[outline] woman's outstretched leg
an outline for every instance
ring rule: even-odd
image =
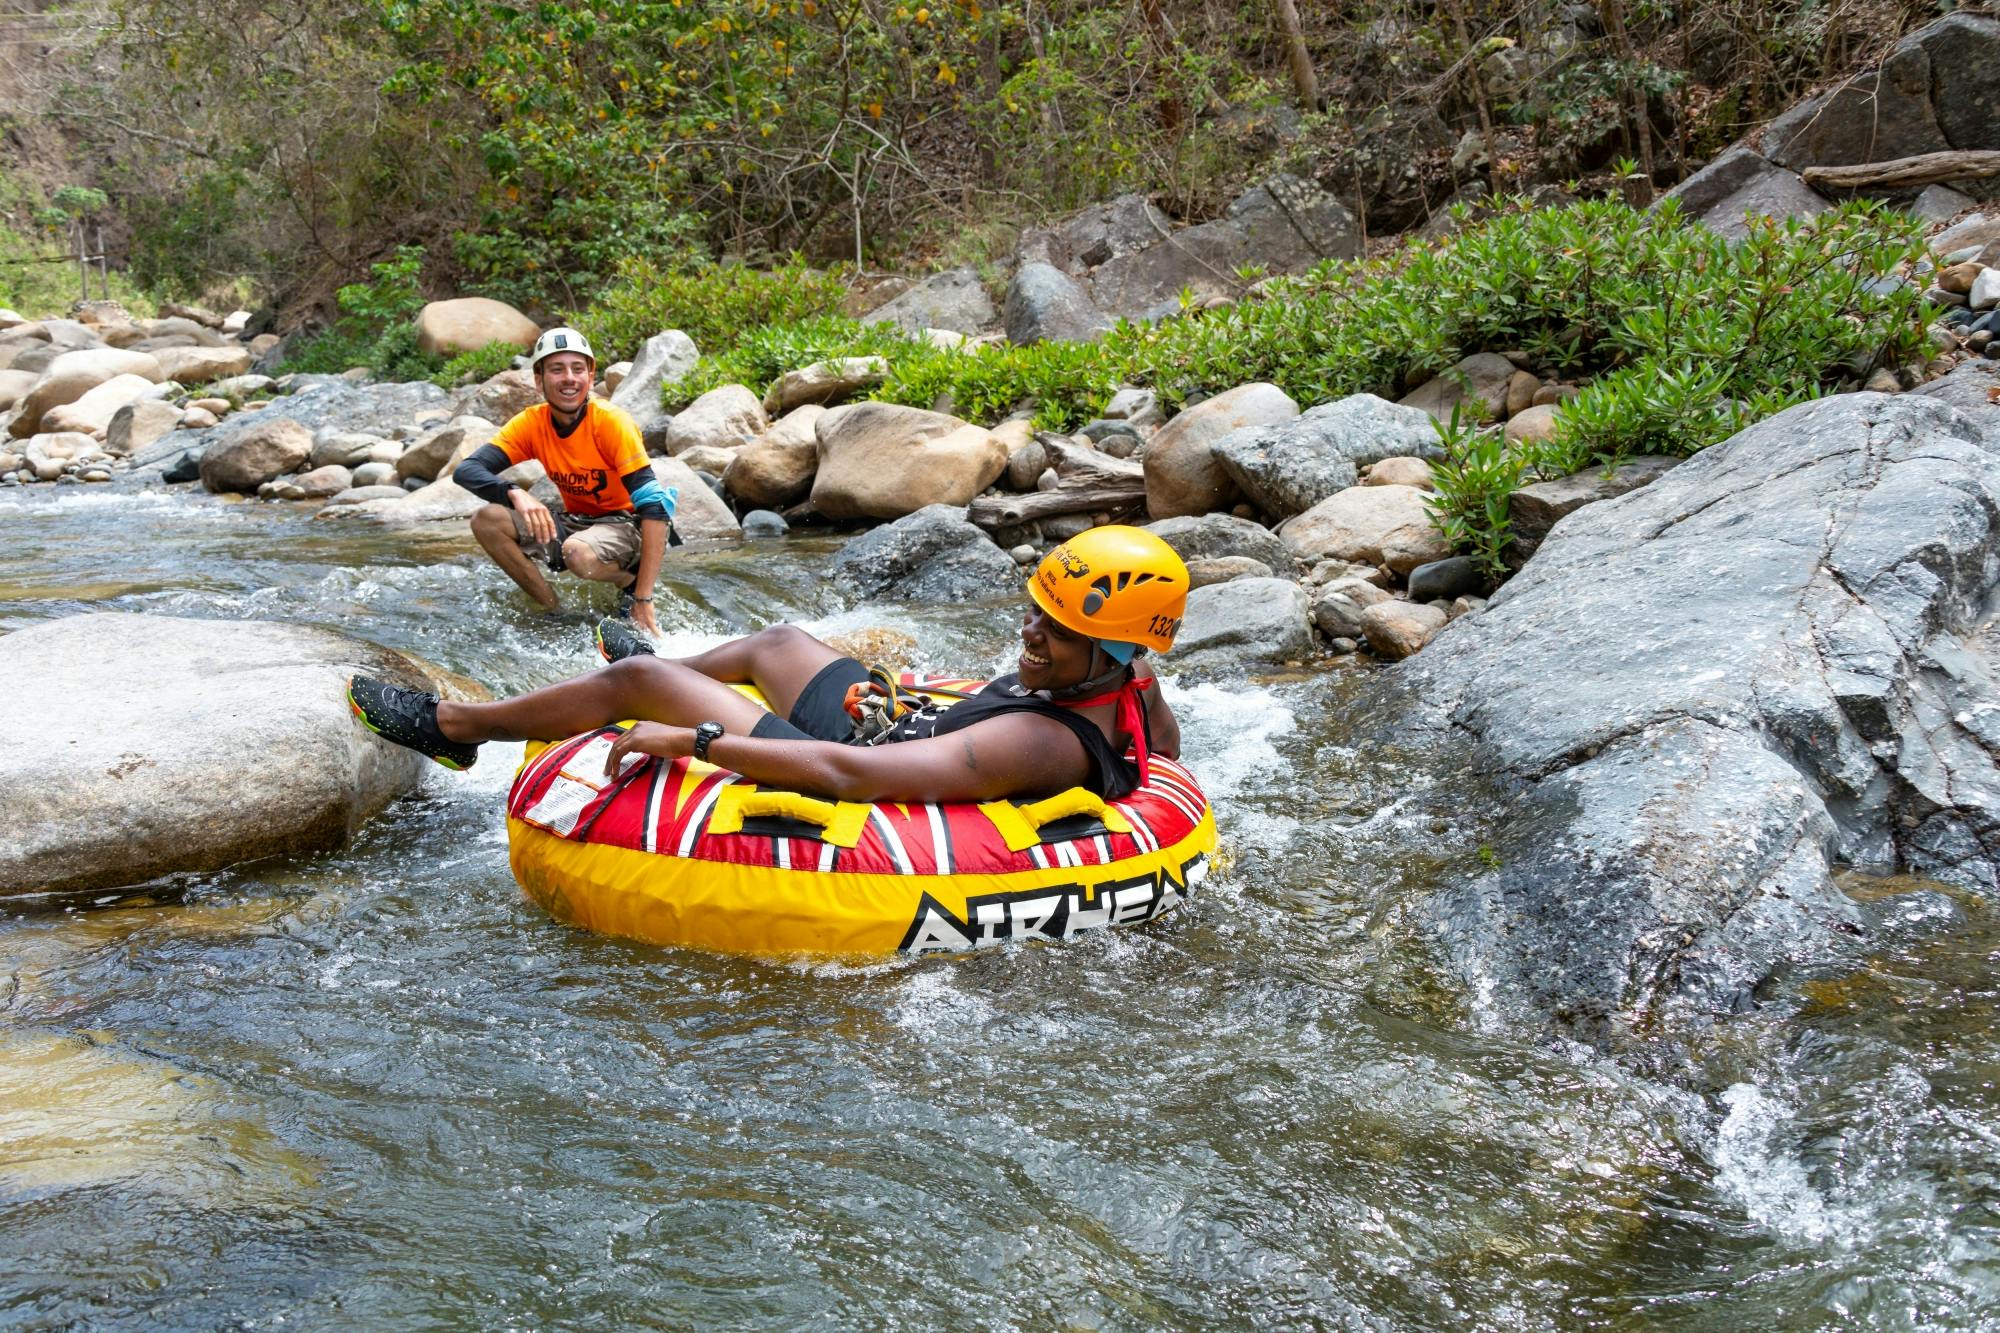
[[[784,624],[768,628],[689,657],[671,660],[715,681],[753,684],[779,718],[787,717],[808,683],[827,665],[846,656],[795,625]]]
[[[522,695],[487,703],[439,702],[436,714],[437,727],[453,742],[476,744],[489,740],[555,740],[622,720],[645,720],[690,727],[709,720],[721,722],[731,733],[746,734],[765,711],[722,682],[679,662],[641,655]]]

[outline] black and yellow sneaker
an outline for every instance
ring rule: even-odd
[[[637,630],[616,620],[604,619],[599,622],[596,629],[596,641],[599,652],[607,663],[615,663],[630,657],[642,655],[655,655],[655,649],[649,639]]]
[[[347,694],[351,709],[366,727],[386,739],[426,756],[453,770],[467,770],[477,761],[478,745],[453,741],[444,735],[436,721],[437,697],[363,676],[350,677]]]

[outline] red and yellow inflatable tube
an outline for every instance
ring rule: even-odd
[[[1038,802],[968,804],[838,803],[758,787],[725,770],[688,759],[628,764],[616,780],[604,778],[605,757],[620,728],[606,728],[551,745],[531,745],[507,802],[511,866],[524,891],[560,922],[620,937],[741,954],[851,956],[971,951],[1023,939],[1064,939],[1083,931],[1152,920],[1186,900],[1203,879],[1217,842],[1212,813],[1193,777],[1180,764],[1154,756],[1150,783],[1115,803],[1078,788]],[[962,689],[979,683],[905,676],[907,686]]]

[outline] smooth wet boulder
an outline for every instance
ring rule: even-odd
[[[88,708],[0,710],[0,788],[9,792],[8,837],[0,840],[0,895],[81,891],[136,884],[172,873],[200,873],[263,856],[312,852],[342,845],[359,825],[416,785],[430,761],[379,739],[353,720],[344,696],[346,677],[357,670],[430,690],[458,690],[451,677],[415,658],[324,629],[262,622],[195,620],[121,613],[96,613],[34,624],[0,638],[0,676],[13,680],[61,680]]]
[[[729,507],[704,478],[679,458],[657,457],[651,462],[657,479],[662,486],[678,491],[677,506],[673,521],[676,530],[686,542],[713,542],[738,540],[742,534],[741,526]]]
[[[306,426],[287,418],[255,419],[248,427],[233,434],[228,440],[210,445],[202,454],[200,473],[204,487],[211,492],[254,493],[261,484],[300,469],[309,462],[313,438]]]
[[[1162,661],[1162,670],[1195,676],[1226,676],[1260,668],[1274,668],[1305,658],[1313,649],[1309,595],[1291,579],[1247,577],[1195,588],[1189,594],[1186,612],[1172,651]]]
[[[893,323],[914,334],[938,328],[972,336],[996,325],[998,317],[976,268],[962,267],[931,276],[862,317],[864,323]]]
[[[1288,518],[1357,483],[1359,469],[1391,458],[1440,459],[1445,453],[1432,416],[1421,409],[1394,404],[1370,394],[1358,394],[1310,409],[1293,419],[1241,428],[1212,444],[1214,458],[1252,504],[1275,521]]]
[[[786,373],[769,386],[762,402],[763,411],[773,420],[802,405],[830,405],[846,401],[865,389],[881,383],[889,371],[889,362],[880,355],[827,359]]]
[[[541,329],[523,313],[504,302],[484,297],[466,297],[427,303],[419,312],[415,323],[419,349],[427,356],[446,359],[464,352],[477,351],[495,342],[510,344],[524,351],[532,349]]]
[[[1467,987],[1494,1018],[1556,1030],[1612,1045],[1756,1005],[1758,986],[1785,962],[1810,964],[1868,925],[1863,906],[1834,888],[1832,866],[1903,869],[2000,896],[2000,674],[1987,611],[2000,587],[2000,410],[1961,411],[1934,397],[1851,394],[1804,403],[1697,455],[1646,487],[1570,514],[1480,614],[1457,621],[1397,676],[1440,735],[1474,742],[1469,768],[1505,791],[1506,820],[1486,835],[1488,870],[1447,881],[1421,912]]]
[[[153,353],[161,368],[162,378],[188,385],[204,384],[245,374],[250,370],[251,358],[246,348],[233,344],[220,347],[198,346],[158,350]]]
[[[1274,384],[1258,382],[1238,386],[1179,412],[1148,443],[1144,460],[1148,512],[1155,520],[1228,509],[1241,497],[1234,480],[1213,454],[1213,445],[1242,428],[1283,423],[1299,416],[1299,405]]]
[[[631,416],[639,427],[649,453],[665,452],[665,434],[673,416],[662,404],[662,386],[677,383],[692,373],[701,357],[693,340],[682,330],[670,329],[648,338],[634,358],[631,367],[611,393],[610,402]]]
[[[662,439],[662,450],[669,455],[677,455],[699,446],[735,449],[759,437],[768,429],[770,422],[761,400],[751,389],[739,384],[721,385],[701,395],[673,417],[666,427]]]
[[[109,348],[98,348],[60,353],[49,361],[40,379],[21,400],[10,432],[18,439],[38,433],[45,412],[79,400],[91,390],[121,375],[134,375],[155,383],[162,379],[157,360],[149,354]]]
[[[1159,520],[1146,525],[1147,529],[1158,536],[1187,563],[1242,556],[1258,561],[1275,571],[1288,572],[1294,567],[1289,549],[1277,534],[1252,521],[1229,514],[1204,514]]]
[[[1330,497],[1282,525],[1278,533],[1299,563],[1309,566],[1323,559],[1333,559],[1385,566],[1402,576],[1419,566],[1452,556],[1451,545],[1432,523],[1429,493],[1410,486],[1354,486]]]
[[[726,491],[747,505],[781,510],[807,497],[818,467],[817,419],[828,409],[813,404],[793,409],[775,422],[758,439],[736,451],[721,476]]]
[[[815,422],[820,458],[810,494],[814,509],[832,519],[897,519],[934,503],[962,507],[999,477],[1007,465],[1007,446],[987,430],[942,413],[878,402],[864,402],[830,409]]]
[[[925,602],[954,602],[1016,595],[1022,579],[1016,561],[966,518],[963,506],[931,505],[849,541],[834,559],[828,573],[850,595]]]

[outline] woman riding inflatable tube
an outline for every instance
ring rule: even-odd
[[[777,626],[682,660],[661,659],[637,635],[601,635],[617,659],[603,669],[520,696],[487,703],[448,702],[365,677],[350,680],[349,703],[367,727],[451,767],[469,768],[485,740],[556,740],[627,719],[638,719],[606,755],[608,774],[633,755],[692,757],[723,766],[756,783],[846,801],[976,802],[1051,795],[1078,786],[1111,800],[1142,782],[1151,754],[1178,756],[1179,730],[1142,655],[1170,648],[1183,616],[1189,583],[1186,565],[1158,535],[1134,527],[1108,526],[1089,531],[1053,549],[1029,579],[1017,669],[950,709],[917,711],[871,737],[859,734],[844,704],[850,688],[868,681],[867,668],[795,627]],[[752,684],[771,707],[768,712],[730,686]]]

